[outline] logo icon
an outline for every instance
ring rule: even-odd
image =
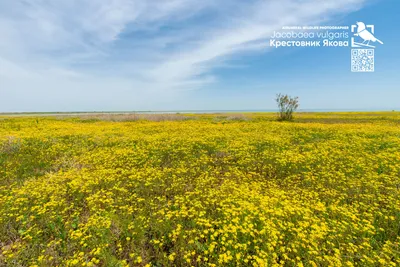
[[[356,25],[352,25],[351,28],[351,32],[354,33],[354,37],[352,37],[351,42],[352,47],[366,47],[375,48],[375,46],[369,44],[372,42],[374,43],[377,42],[383,45],[383,42],[375,37],[375,29],[374,25],[365,25],[365,23],[361,22],[357,22]],[[355,38],[356,36],[357,38],[357,42]]]
[[[375,72],[375,48],[374,43],[378,43],[382,45],[384,43],[375,36],[375,29],[374,25],[367,25],[362,22],[357,22],[356,25],[351,25],[351,32],[353,33],[353,37],[351,39],[351,47],[352,45],[351,54],[351,72]]]

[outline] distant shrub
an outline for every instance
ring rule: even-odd
[[[293,114],[297,109],[299,106],[298,102],[298,97],[293,97],[286,95],[281,94],[277,94],[276,101],[278,105],[279,112],[278,115],[278,120],[281,121],[288,121],[293,120]]]

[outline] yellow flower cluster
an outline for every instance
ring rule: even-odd
[[[90,120],[75,118],[0,118],[0,266],[400,266],[400,113],[360,113],[300,114],[296,123],[275,122],[271,114],[248,114],[249,120],[236,120],[214,115],[195,115],[189,120],[154,122],[144,120],[119,122]]]

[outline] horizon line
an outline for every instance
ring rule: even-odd
[[[19,114],[74,114],[87,113],[91,114],[108,113],[120,114],[145,113],[211,113],[234,112],[243,112],[247,113],[256,112],[265,112],[263,113],[277,112],[280,110],[276,109],[223,109],[219,110],[215,109],[195,109],[191,110],[189,109],[185,110],[184,109],[180,110],[137,110],[125,111],[121,110],[107,111],[96,110],[88,111],[20,111],[0,112],[0,115]],[[400,111],[400,108],[392,108],[382,109],[378,108],[364,109],[329,109],[323,108],[325,109],[300,109],[295,112],[307,112],[311,113],[316,112],[370,112],[387,112]]]

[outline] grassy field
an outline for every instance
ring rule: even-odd
[[[294,122],[276,122],[273,114],[264,113],[244,114],[97,115],[38,117],[0,117],[0,266],[400,266],[400,112],[377,112],[373,113],[298,113]]]

